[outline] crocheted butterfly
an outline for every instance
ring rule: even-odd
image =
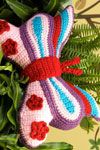
[[[12,25],[3,20],[0,20],[0,41],[2,50],[5,56],[16,62],[18,64],[23,68],[23,74],[29,76],[29,83],[25,92],[25,96],[19,112],[20,135],[23,141],[27,147],[35,147],[41,144],[46,138],[49,131],[49,124],[54,127],[64,130],[72,129],[78,125],[84,116],[93,116],[96,120],[100,120],[100,110],[95,101],[93,97],[85,91],[78,87],[66,82],[60,77],[62,73],[66,72],[79,75],[83,72],[79,69],[73,69],[68,67],[79,63],[79,58],[75,58],[75,59],[60,63],[59,59],[61,51],[63,47],[67,41],[71,32],[73,23],[73,9],[71,5],[64,10],[57,16],[53,18],[53,17],[44,13],[37,14],[34,16],[19,28]]]

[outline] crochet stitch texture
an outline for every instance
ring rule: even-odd
[[[69,6],[61,12],[58,16],[54,17],[44,13],[37,14],[20,27],[16,27],[0,19],[0,41],[2,50],[5,56],[16,62],[18,64],[23,68],[23,74],[29,77],[30,81],[25,92],[26,93],[18,115],[19,116],[20,134],[22,140],[27,147],[32,148],[36,147],[43,143],[45,140],[49,131],[48,125],[64,130],[68,130],[73,128],[77,126],[80,122],[84,116],[93,116],[96,120],[100,120],[100,110],[96,102],[92,96],[85,91],[78,87],[66,82],[60,77],[62,73],[70,73],[78,75],[82,74],[82,69],[73,69],[69,66],[74,65],[80,62],[79,58],[75,58],[75,59],[60,63],[59,59],[62,49],[68,40],[70,34],[72,29],[74,17],[72,16],[74,15],[72,6]]]

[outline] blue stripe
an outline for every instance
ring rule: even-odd
[[[69,18],[67,10],[65,10],[60,14],[61,18],[61,31],[58,41],[57,52],[57,56],[59,54],[59,50],[61,45],[63,41],[64,36],[67,29],[68,23],[69,22]]]
[[[41,17],[36,17],[32,20],[32,24],[33,30],[37,39],[37,43],[38,43],[41,57],[44,57],[45,56],[44,51],[42,37],[42,29],[43,31],[42,26],[42,22]]]
[[[90,104],[92,109],[91,114],[91,115],[95,117],[99,117],[98,112],[97,106],[98,107],[94,98],[88,93],[84,90],[76,86],[76,88],[82,92],[86,97],[88,100]]]
[[[69,112],[69,113],[73,114],[71,113],[74,113],[75,109],[74,111],[74,106],[72,102],[71,103],[71,99],[70,101],[69,99],[63,91],[59,86],[60,85],[57,85],[53,78],[51,78],[49,79],[55,89],[58,93],[60,97],[60,99],[63,103],[65,107]]]

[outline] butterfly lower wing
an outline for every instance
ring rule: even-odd
[[[76,86],[77,89],[81,91],[79,92],[82,92],[83,96],[84,94],[85,96],[89,102],[91,107],[91,114],[90,115],[97,120],[100,120],[100,110],[99,106],[96,102],[95,100],[89,93],[82,89]]]
[[[97,120],[100,120],[100,109],[95,100],[89,93],[77,86],[75,86],[69,83],[67,83],[75,92],[76,90],[76,92],[81,98],[83,102],[84,103],[86,116],[91,116]]]

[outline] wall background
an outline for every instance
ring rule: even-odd
[[[50,127],[50,131],[47,139],[46,142],[67,142],[73,145],[74,146],[74,150],[90,150],[90,146],[91,146],[88,140],[91,138],[93,139],[95,134],[95,132],[98,126],[96,128],[95,126],[94,132],[91,131],[88,135],[86,131],[82,129],[78,126],[78,127],[72,130],[67,131],[63,131]],[[87,12],[84,14],[100,14],[100,3]],[[75,10],[75,13],[77,13],[91,5],[98,0],[88,0],[86,1],[86,5],[83,9],[79,10],[78,10],[74,8]],[[78,20],[78,23],[88,23],[85,20],[81,19],[82,20]],[[75,4],[77,0],[73,0],[74,7],[75,7]],[[96,19],[92,19],[94,20],[98,20],[100,23],[100,18]],[[100,123],[98,123],[99,124],[100,126]],[[100,54],[99,52],[98,54]]]

